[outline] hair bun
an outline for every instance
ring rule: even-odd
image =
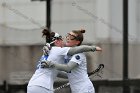
[[[81,33],[85,33],[85,29],[81,29],[80,31]]]

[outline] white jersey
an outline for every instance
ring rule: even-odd
[[[33,85],[40,86],[46,88],[50,90],[53,90],[53,84],[55,79],[57,75],[57,73],[58,71],[52,68],[39,68],[38,66],[38,68],[30,80],[28,84],[28,86],[35,86]],[[64,63],[64,56],[67,55],[68,51],[69,51],[70,47],[62,47],[64,48],[58,47],[52,47],[52,49],[51,49],[47,60],[50,61],[58,63]]]
[[[73,69],[72,69],[70,73],[68,73],[68,77],[70,85],[72,92],[73,93],[94,93],[94,89],[93,85],[88,76],[87,71],[87,67],[86,58],[84,54],[85,53],[78,53],[80,54],[76,54],[71,57],[68,58],[67,63],[70,59],[70,61],[75,62],[79,65]]]

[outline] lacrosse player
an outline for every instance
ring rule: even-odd
[[[51,53],[50,53],[45,65],[46,65],[47,68],[53,68],[58,70],[65,71],[67,72],[68,78],[70,85],[70,86],[72,93],[95,93],[95,90],[93,85],[88,76],[87,71],[87,66],[86,57],[84,53],[79,53],[72,56],[73,55],[69,55],[65,56],[65,60],[64,64],[57,63],[51,60],[49,60],[49,56],[50,57],[54,55]],[[85,33],[85,30],[73,30],[72,32],[68,33],[68,35],[66,37],[66,44],[64,44],[68,47],[71,47],[80,46],[83,40],[83,33]],[[93,48],[97,51],[100,51],[103,50],[99,47],[98,47]]]

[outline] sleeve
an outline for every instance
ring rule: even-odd
[[[82,45],[81,46],[71,47],[69,51],[68,50],[68,55],[73,55],[79,53],[92,51],[92,52],[96,51],[96,46]]]
[[[58,55],[74,55],[74,54],[86,52],[93,51],[93,52],[96,51],[96,47],[95,46],[81,45],[82,46],[70,47],[54,47],[51,49],[55,49],[56,52],[58,52]]]
[[[66,72],[62,71],[58,71],[58,73],[57,77],[67,79],[68,77]]]
[[[71,61],[67,64],[63,64],[51,63],[50,61],[49,66],[54,68],[55,68],[55,69],[67,72],[69,72],[78,65],[77,64],[77,63]]]
[[[84,60],[85,62],[85,55],[82,53],[77,54],[73,55],[70,61],[66,64],[62,64],[52,63],[52,67],[56,68],[58,70],[69,72],[74,68],[81,64]]]
[[[73,55],[70,61],[74,62],[78,64],[81,64],[85,58],[85,55],[82,53],[77,54]]]

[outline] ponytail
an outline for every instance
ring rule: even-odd
[[[47,29],[43,29],[42,33],[42,37],[45,37],[46,41],[46,43],[50,43],[51,42],[50,37],[51,39],[51,34],[49,30],[46,28]]]

